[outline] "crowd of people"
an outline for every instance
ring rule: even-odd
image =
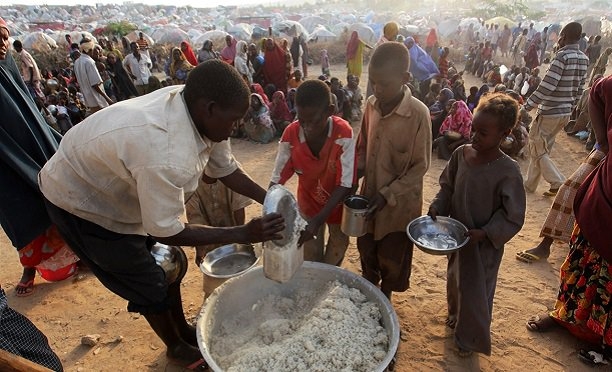
[[[547,257],[553,239],[569,241],[571,250],[562,268],[560,288],[554,311],[528,321],[527,329],[541,332],[558,323],[603,348],[603,358],[610,358],[612,327],[604,318],[611,313],[606,225],[612,213],[607,153],[610,128],[610,77],[602,77],[612,48],[601,52],[600,36],[587,41],[579,23],[572,22],[564,26],[553,49],[546,29],[485,25],[483,36],[471,27],[458,31],[452,45],[442,47],[434,28],[423,41],[401,35],[398,23],[388,22],[379,41],[371,47],[353,31],[346,46],[346,84],[331,74],[326,50],[321,50],[321,74],[316,78],[307,77],[311,59],[306,41],[298,34],[290,40],[267,37],[253,43],[227,36],[222,49],[207,41],[197,51],[186,41],[171,49],[167,59],[152,54],[143,33],[133,42],[102,38],[69,43],[66,53],[72,64],[65,69],[41,70],[19,41],[13,42],[17,65],[8,47],[9,27],[0,19],[2,86],[4,122],[3,192],[0,219],[4,230],[19,253],[25,271],[16,289],[17,296],[31,295],[37,270],[46,280],[62,280],[74,274],[79,264],[87,267],[110,290],[128,301],[128,310],[141,313],[167,347],[167,357],[188,368],[205,368],[192,327],[184,318],[180,290],[181,275],[170,280],[149,253],[155,244],[195,247],[197,265],[214,248],[225,243],[277,240],[286,222],[276,213],[246,222],[244,209],[253,200],[261,204],[267,191],[246,175],[232,155],[228,137],[245,138],[263,144],[279,138],[278,150],[269,185],[286,183],[294,174],[298,177],[297,202],[307,226],[301,237],[305,259],[341,265],[350,239],[340,229],[343,199],[356,190],[369,199],[367,233],[357,239],[362,275],[391,299],[393,292],[405,292],[410,286],[413,245],[404,230],[409,222],[423,213],[423,180],[434,152],[447,163],[440,177],[440,190],[427,210],[432,219],[448,215],[468,226],[469,245],[449,256],[447,272],[447,326],[452,329],[459,355],[490,354],[493,299],[505,244],[522,229],[526,211],[526,193],[534,193],[542,177],[550,185],[545,195],[555,197],[538,246],[518,253],[516,258],[529,263]],[[563,129],[572,134],[590,130],[592,154],[567,181],[549,156],[557,134]],[[368,66],[368,92],[364,95],[359,87],[366,49],[373,50]],[[464,73],[483,79],[483,86],[464,87]],[[466,61],[451,61],[451,48],[466,48]],[[516,157],[528,158],[529,164],[524,180]],[[502,58],[512,58],[512,66],[502,72]],[[582,358],[596,364],[595,354],[584,352]],[[56,359],[44,364],[59,371]],[[540,64],[550,64],[541,78]],[[152,71],[166,72],[161,81]]]

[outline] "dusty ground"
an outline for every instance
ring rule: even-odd
[[[564,244],[554,244],[549,261],[530,265],[519,262],[514,257],[515,252],[532,247],[539,241],[538,234],[552,200],[541,195],[548,187],[543,182],[535,194],[528,195],[528,208],[524,228],[507,246],[499,277],[492,324],[493,351],[491,356],[478,355],[464,360],[456,355],[451,334],[444,324],[446,316],[445,287],[446,258],[415,251],[411,290],[394,295],[393,304],[399,318],[403,334],[398,353],[397,371],[480,371],[509,371],[519,368],[530,371],[570,371],[589,370],[577,358],[577,349],[585,346],[562,329],[543,334],[529,333],[525,327],[525,321],[530,315],[539,314],[552,306],[557,292],[558,270],[569,248]],[[67,371],[178,371],[182,370],[167,363],[163,344],[148,326],[144,318],[126,311],[126,302],[105,289],[90,273],[58,283],[49,283],[37,277],[34,295],[26,298],[16,298],[13,290],[20,277],[21,269],[16,252],[2,232],[0,236],[0,284],[7,291],[10,305],[30,318],[48,337],[52,347],[60,357]],[[252,177],[261,185],[267,186],[276,152],[276,143],[262,145],[235,139],[232,143],[235,155]],[[569,176],[587,154],[581,142],[562,133],[553,152],[553,159],[565,175]],[[187,318],[194,319],[202,303],[202,274],[193,263],[194,251],[186,248],[191,266],[183,283],[184,305]],[[445,164],[442,160],[434,159],[425,179],[425,209],[438,190],[437,180]],[[343,266],[354,272],[359,272],[358,254],[353,239]],[[87,334],[101,334],[101,343],[93,348],[80,345],[81,337]],[[249,216],[260,215],[260,206],[255,205],[246,210]],[[470,76],[465,83],[467,87],[481,84]],[[342,66],[336,66],[335,75],[342,77],[345,73]],[[521,160],[520,164],[524,174],[528,163]],[[312,75],[318,74],[318,67],[313,66]],[[365,75],[361,81],[365,91]],[[114,342],[121,335],[122,342]]]

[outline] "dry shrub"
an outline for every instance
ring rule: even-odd
[[[29,50],[29,51],[36,62],[39,69],[46,69],[49,71],[56,69],[61,69],[65,68],[70,67],[70,59],[67,51],[63,48],[59,47],[48,51],[43,51]]]

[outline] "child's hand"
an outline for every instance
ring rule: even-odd
[[[480,229],[471,229],[466,232],[465,235],[469,237],[471,241],[472,242],[477,243],[482,241],[486,239],[487,237],[486,233],[484,230]]]
[[[430,206],[430,207],[427,214],[428,215],[431,217],[433,221],[436,221],[438,213],[438,211],[432,206]]]
[[[384,208],[384,207],[387,203],[387,202],[383,195],[379,193],[378,192],[370,202],[368,206],[368,210],[366,214],[366,220],[371,220],[377,212]]]
[[[319,229],[321,225],[321,221],[320,223],[316,218],[311,220],[308,224],[306,228],[301,234],[298,242],[298,246],[300,246],[304,243],[310,240],[315,239],[317,238],[316,234]]]

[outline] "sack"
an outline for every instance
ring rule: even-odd
[[[521,89],[520,94],[524,96],[525,96],[529,90],[530,87],[528,82],[529,81],[525,80]]]

